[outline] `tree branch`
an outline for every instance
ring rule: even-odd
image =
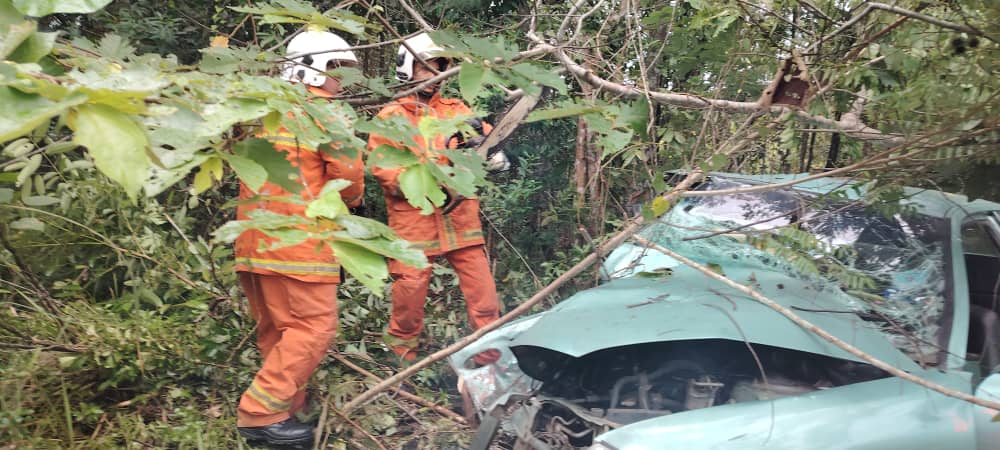
[[[581,81],[624,98],[635,98],[646,97],[659,104],[698,109],[712,109],[729,112],[744,113],[753,113],[762,109],[758,102],[744,102],[716,99],[709,99],[692,94],[649,91],[632,86],[628,86],[603,79],[574,61],[562,49],[543,42],[539,40],[536,49],[554,53],[566,69]],[[861,140],[872,141],[883,146],[897,145],[903,142],[903,136],[884,133],[868,126],[853,116],[839,120],[830,119],[826,117],[812,115],[802,110],[782,105],[771,105],[765,110],[772,114],[791,113],[801,120],[825,127],[838,130],[851,137]]]
[[[467,426],[468,424],[465,418],[451,410],[440,406],[419,396],[410,393],[404,390],[398,390],[394,392],[405,399],[432,410],[441,415],[448,418],[461,425]],[[341,363],[362,375],[371,379],[377,383],[381,383],[383,379],[352,362],[338,352],[328,351],[327,354]]]
[[[697,197],[738,194],[773,190],[793,186],[805,182],[859,170],[879,164],[883,164],[912,158],[915,155],[954,144],[958,141],[967,139],[971,136],[993,131],[1000,129],[1000,127],[987,128],[972,134],[953,138],[931,145],[926,146],[914,151],[902,155],[886,156],[904,149],[906,147],[893,147],[857,163],[847,166],[785,182],[748,187],[710,191],[687,191],[681,194],[684,197]]]
[[[424,31],[429,32],[434,31],[433,27],[430,26],[422,16],[411,6],[407,0],[399,0],[400,4],[403,8],[421,27]]]
[[[966,33],[972,35],[981,36],[996,42],[995,40],[981,31],[966,25],[950,22],[920,13],[895,6],[874,2],[867,3],[868,8],[879,9],[926,22],[944,28]]]

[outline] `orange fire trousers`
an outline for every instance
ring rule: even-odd
[[[250,311],[257,324],[257,344],[264,361],[250,386],[241,397],[238,408],[237,427],[265,426],[285,420],[304,406],[307,382],[324,356],[337,330],[336,283],[315,283],[299,281],[288,277],[239,272],[240,283],[249,301]]]
[[[390,259],[389,270],[394,279],[392,290],[392,303],[389,330],[390,339],[397,345],[416,349],[419,337],[422,331],[425,313],[424,309],[431,275],[431,267],[417,269]],[[458,276],[460,288],[465,298],[470,324],[477,329],[499,318],[499,306],[495,283],[488,263],[483,245],[475,245],[447,252],[443,255],[450,263]]]

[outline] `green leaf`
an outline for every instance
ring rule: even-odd
[[[422,214],[427,215],[433,213],[435,206],[442,205],[446,197],[436,182],[435,177],[431,174],[429,169],[424,165],[415,165],[408,168],[399,175],[399,184],[401,190],[411,205],[422,210]]]
[[[278,150],[269,142],[265,140],[256,138],[244,140],[234,146],[234,153],[250,160],[264,168],[267,173],[267,180],[279,186],[288,192],[297,193],[301,192],[302,186],[299,182],[299,172],[286,158],[286,153]]]
[[[49,196],[27,196],[22,199],[22,202],[27,206],[37,207],[48,206],[60,203],[60,199]]]
[[[266,230],[278,230],[286,228],[291,228],[312,223],[307,219],[297,215],[286,215],[280,214],[267,210],[258,209],[247,213],[251,220],[234,220],[226,223],[212,232],[213,240],[220,243],[232,243],[241,234],[245,231],[253,229]]]
[[[13,0],[13,5],[20,11],[28,16],[41,17],[56,13],[83,14],[89,14],[97,11],[103,8],[111,2],[111,0]]]
[[[224,158],[229,164],[243,183],[245,183],[254,193],[258,192],[261,186],[267,181],[268,175],[267,171],[259,164],[252,160],[239,155],[224,155]]]
[[[309,232],[301,229],[291,228],[285,228],[281,229],[262,230],[263,233],[269,236],[277,239],[277,241],[272,242],[268,249],[273,251],[281,248],[293,246],[300,244],[306,241],[312,236]]]
[[[398,238],[395,232],[389,227],[381,222],[371,219],[363,217],[351,215],[340,215],[333,221],[337,224],[345,228],[345,232],[351,237],[358,239],[373,239],[383,237],[391,240]]]
[[[9,224],[11,228],[21,230],[44,231],[45,226],[43,222],[36,218],[30,217],[26,217],[13,221]]]
[[[512,56],[508,51],[487,39],[474,36],[470,36],[463,39],[472,53],[482,59],[487,59],[491,60],[495,58],[508,59]]]
[[[559,91],[559,93],[565,95],[567,90],[565,82],[558,74],[529,63],[520,63],[510,67],[514,72],[528,79],[543,85],[551,87]]]
[[[340,179],[328,181],[317,199],[310,202],[307,207],[305,213],[307,217],[311,218],[324,217],[328,219],[333,219],[342,215],[349,214],[348,209],[340,194],[340,190],[350,185],[351,181]]]
[[[37,24],[32,21],[23,21],[23,22],[7,25],[0,25],[0,60],[6,60],[12,54],[27,40],[36,32]]]
[[[628,145],[633,135],[631,130],[624,131],[613,129],[599,139],[598,141],[604,148],[604,157],[605,157],[624,148]]]
[[[10,0],[0,0],[0,26],[13,24],[22,22],[24,19],[24,15],[13,6]]]
[[[14,196],[14,190],[7,188],[0,188],[0,203],[9,203],[13,200]]]
[[[728,157],[723,154],[716,154],[711,157],[706,168],[704,168],[708,171],[717,171],[722,169],[728,162]]]
[[[443,48],[449,49],[454,52],[463,53],[468,53],[470,50],[467,45],[460,40],[456,35],[444,30],[436,30],[429,33],[434,43],[435,43]]]
[[[351,237],[346,231],[339,231],[332,234],[336,241],[345,242],[350,243],[376,253],[399,261],[409,266],[417,268],[424,268],[428,266],[427,258],[421,250],[413,248],[409,242],[395,237],[392,239],[379,238],[375,239],[358,239]]]
[[[483,85],[485,72],[489,70],[475,63],[462,62],[458,79],[461,93],[463,98],[469,103],[473,102]]]
[[[88,105],[77,106],[69,115],[68,124],[75,132],[73,142],[86,147],[95,161],[96,167],[107,176],[122,186],[134,202],[146,179],[149,162],[146,152],[149,143],[145,131],[129,116],[119,111],[104,105]]]
[[[334,241],[328,243],[340,261],[346,271],[359,280],[377,296],[382,297],[385,280],[388,276],[388,270],[387,265],[383,257],[364,248],[347,242]]]
[[[530,113],[524,122],[528,123],[574,116],[601,111],[601,108],[594,106],[582,104],[570,104],[565,106],[534,111]]]
[[[13,61],[21,63],[35,63],[51,53],[59,33],[54,32],[50,33],[34,32],[7,58]]]
[[[205,160],[200,166],[199,170],[195,175],[192,187],[194,195],[198,195],[206,191],[212,187],[212,172],[216,170],[217,167],[221,172],[221,160],[214,156],[212,156]]]
[[[379,167],[388,168],[403,167],[413,165],[419,163],[419,157],[414,153],[405,149],[400,149],[391,145],[383,144],[378,147],[371,152],[367,159],[369,167]]]
[[[206,73],[217,74],[227,74],[247,71],[255,69],[260,63],[255,64],[257,55],[260,53],[260,49],[219,47],[209,47],[198,50],[202,53],[202,58],[198,65],[199,70]]]
[[[652,214],[656,217],[662,216],[664,214],[669,210],[671,205],[669,201],[665,199],[661,196],[658,196],[653,199],[651,207]]]
[[[619,124],[625,123],[636,133],[642,138],[646,139],[646,130],[648,123],[650,110],[647,101],[643,98],[638,100],[621,105],[617,120]]]
[[[203,163],[210,155],[206,153],[200,153],[191,156],[191,159],[179,164],[168,164],[169,169],[162,169],[154,165],[150,165],[147,180],[144,186],[144,191],[147,197],[153,197],[158,195],[174,184],[187,177],[191,170]]]
[[[79,94],[71,95],[60,101],[54,102],[36,94],[28,94],[7,86],[0,86],[0,117],[0,142],[5,142],[21,136],[25,135],[54,116],[60,114],[69,107],[77,105],[86,101],[86,96]]]
[[[475,195],[477,186],[486,183],[486,172],[483,157],[471,149],[456,149],[447,151],[447,157],[453,165],[434,165],[430,166],[431,171],[441,184],[446,184],[450,186],[463,196],[470,197]]]
[[[235,124],[258,119],[268,114],[271,110],[267,103],[260,100],[240,98],[234,98],[221,103],[207,105],[203,114],[204,122],[195,132],[200,136],[216,136],[228,130]]]
[[[374,117],[370,120],[360,120],[355,125],[356,131],[361,133],[374,134],[399,143],[406,146],[417,147],[413,138],[420,134],[419,130],[402,115],[394,115],[386,118]]]

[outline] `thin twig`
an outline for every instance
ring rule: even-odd
[[[365,436],[372,442],[376,444],[380,450],[387,450],[385,446],[381,442],[362,427],[356,422],[352,420],[346,415],[343,412],[336,409],[332,409],[335,413],[349,424],[359,431]]]
[[[466,419],[453,411],[435,404],[419,396],[410,393],[399,388],[395,393],[407,400],[427,408],[461,425],[468,425]],[[352,362],[342,355],[333,351],[328,351],[328,355],[360,374],[371,379],[377,383],[381,383],[383,379]]]

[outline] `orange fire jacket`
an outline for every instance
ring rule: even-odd
[[[282,275],[306,282],[338,283],[340,279],[340,266],[331,249],[313,238],[295,245],[269,250],[271,244],[279,240],[256,230],[249,230],[242,233],[235,242],[236,271],[247,272],[269,275]],[[352,182],[339,193],[350,208],[361,204],[364,190],[364,168],[360,153],[353,159],[344,155],[332,156],[298,142],[288,130],[281,128],[274,134],[261,133],[258,137],[270,141],[278,151],[286,152],[285,156],[292,166],[300,170],[299,183],[304,185],[301,195],[304,200],[309,201],[317,198],[324,185],[331,180],[341,178]],[[241,202],[237,209],[237,220],[248,220],[248,212],[263,209],[280,214],[305,216],[305,205],[274,201],[267,198],[293,195],[276,184],[266,182],[257,194],[241,182],[239,198]],[[324,91],[310,86],[310,93],[320,97],[331,97]]]
[[[436,208],[432,214],[422,215],[421,210],[410,205],[399,189],[398,177],[405,168],[392,168],[372,167],[372,173],[378,180],[384,191],[390,227],[415,247],[424,251],[427,256],[437,256],[453,250],[485,243],[479,215],[479,200],[475,198],[466,199],[448,214],[443,214],[441,208]],[[416,127],[420,118],[428,114],[436,118],[445,118],[471,114],[471,110],[460,100],[444,98],[437,94],[425,104],[420,102],[416,95],[402,98],[382,109],[377,116],[384,118],[399,114],[407,119]],[[386,144],[399,148],[404,146],[379,135],[370,135],[368,149],[373,150],[381,145]],[[432,149],[454,148],[455,142],[447,142],[448,137],[439,135],[432,142]],[[414,136],[418,148],[407,148],[418,155],[425,155],[428,149],[427,144],[421,136]],[[490,133],[492,126],[484,123],[483,133]],[[446,157],[442,154],[437,163],[447,163]]]

